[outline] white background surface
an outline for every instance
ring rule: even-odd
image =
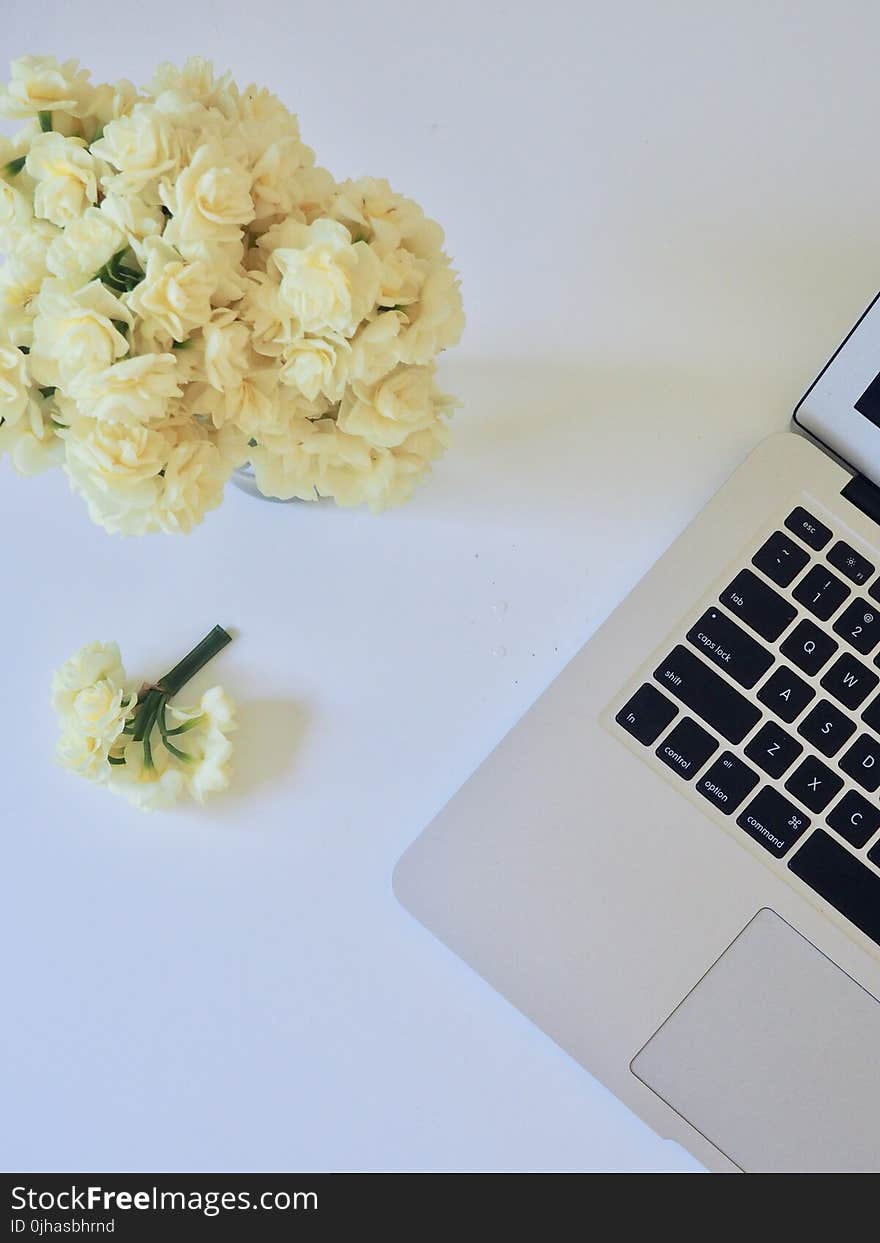
[[[330,508],[263,504],[236,492],[190,539],[113,540],[91,524],[59,474],[22,481],[0,468],[3,833],[0,923],[4,952],[2,1168],[13,1170],[552,1169],[686,1170],[696,1164],[653,1134],[395,905],[389,879],[398,855],[762,435],[783,426],[802,389],[880,284],[880,164],[876,157],[880,15],[871,3],[443,3],[154,2],[144,9],[96,0],[6,5],[4,49],[81,57],[98,77],[145,79],[156,60],[199,52],[275,89],[300,116],[304,137],[337,175],[384,174],[444,223],[462,276],[469,326],[463,345],[442,364],[444,385],[464,398],[454,449],[409,509],[377,518]],[[130,669],[157,676],[217,620],[241,632],[210,672],[240,700],[239,775],[231,794],[204,809],[148,818],[53,767],[48,678],[61,659],[93,637],[119,638]]]

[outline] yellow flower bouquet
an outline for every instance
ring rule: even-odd
[[[458,340],[464,323],[457,277],[443,248],[442,228],[382,180],[335,181],[301,140],[296,119],[270,92],[252,85],[241,89],[202,60],[161,67],[143,92],[126,81],[95,86],[76,62],[28,56],[13,62],[10,81],[0,95],[0,114],[27,122],[18,135],[0,139],[0,247],[7,259],[0,273],[0,448],[25,475],[58,463],[96,521],[112,533],[187,532],[219,503],[232,472],[247,465],[264,496],[368,505],[375,511],[404,502],[447,443],[447,418],[455,404],[435,384],[435,356]]]

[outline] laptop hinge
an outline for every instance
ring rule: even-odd
[[[858,474],[853,476],[841,491],[842,495],[876,523],[880,524],[880,488],[863,475]]]

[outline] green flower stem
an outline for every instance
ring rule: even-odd
[[[175,695],[193,676],[231,641],[231,636],[222,626],[216,625],[184,658],[159,680],[157,684],[160,693],[168,697]]]
[[[48,132],[53,129],[52,120],[52,115],[51,111],[39,111],[38,116],[40,127],[43,132]]]

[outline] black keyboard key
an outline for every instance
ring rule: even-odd
[[[876,567],[867,559],[843,541],[838,541],[827,554],[827,559],[829,563],[842,572],[845,576],[858,585],[866,583],[873,575]]]
[[[726,815],[731,814],[751,791],[759,779],[756,773],[729,751],[725,751],[697,782],[696,789]]]
[[[880,643],[880,613],[865,600],[858,598],[850,603],[835,622],[833,629],[862,654],[867,655]]]
[[[624,707],[617,713],[615,720],[628,732],[644,745],[652,745],[678,712],[678,707],[663,695],[652,684],[644,684],[635,693]]]
[[[810,676],[814,676],[839,648],[839,644],[808,619],[803,619],[795,628],[782,644],[780,650],[795,665]]]
[[[758,699],[769,707],[786,722],[791,723],[815,696],[815,691],[791,670],[781,665],[774,672],[758,692]]]
[[[870,938],[880,945],[880,877],[874,873],[859,859],[822,829],[817,829],[790,860],[788,866],[801,880]]]
[[[774,532],[752,559],[752,563],[776,584],[783,587],[788,587],[809,561],[809,554],[781,532]]]
[[[821,812],[843,787],[843,779],[816,758],[809,755],[789,777],[785,784],[785,789],[791,793],[812,812]]]
[[[880,734],[880,694],[871,701],[861,714],[862,720],[872,729]]]
[[[821,620],[827,620],[834,614],[850,593],[850,588],[834,575],[821,566],[817,565],[810,569],[793,592],[794,598]]]
[[[802,811],[772,787],[765,785],[738,818],[736,823],[777,858],[782,857],[801,836],[809,826],[810,820]]]
[[[826,817],[826,821],[835,831],[856,848],[862,848],[880,828],[880,811],[855,790],[848,790]]]
[[[832,537],[832,531],[802,507],[797,506],[785,520],[785,526],[802,540],[810,547],[817,551],[825,547]]]
[[[745,754],[767,773],[772,778],[780,778],[803,751],[803,746],[773,721],[767,721],[745,748]]]
[[[846,707],[852,709],[859,707],[869,693],[877,686],[880,677],[865,666],[849,653],[843,652],[821,679],[820,685]]]
[[[880,740],[864,734],[858,737],[853,745],[838,762],[841,769],[869,792],[873,793],[880,785]]]
[[[766,640],[775,641],[796,616],[797,610],[751,571],[744,568],[720,596],[721,603],[736,617]]]
[[[750,688],[767,672],[775,657],[742,629],[717,609],[709,608],[687,635],[688,641],[712,663],[723,669],[742,686]]]
[[[742,741],[760,718],[761,711],[687,649],[679,645],[656,669],[653,676],[669,693],[677,698],[729,742],[736,744]]]
[[[655,752],[659,758],[685,780],[690,780],[718,748],[718,743],[710,734],[690,718],[686,717],[679,722],[661,743]]]
[[[855,723],[827,700],[822,699],[813,707],[798,727],[798,732],[826,757],[834,756],[857,729]]]
[[[868,853],[867,857],[875,866],[880,867],[880,843],[876,843]]]

